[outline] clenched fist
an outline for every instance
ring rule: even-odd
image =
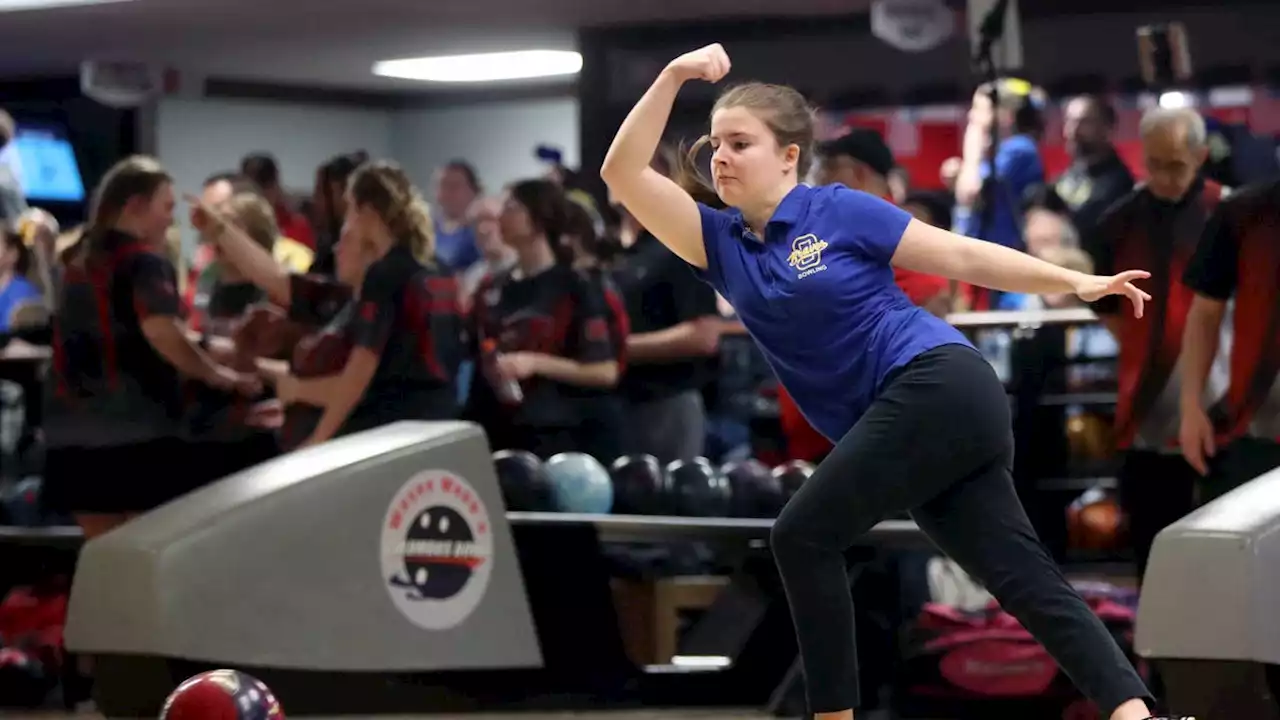
[[[685,81],[698,79],[713,83],[718,82],[726,76],[731,68],[730,60],[722,45],[715,43],[684,54],[671,61],[667,67],[668,71],[674,73],[680,80]]]

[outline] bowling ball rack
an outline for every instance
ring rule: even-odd
[[[766,544],[773,520],[507,512],[544,663],[540,669],[427,672],[322,672],[264,667],[235,667],[267,683],[290,715],[356,715],[483,711],[677,707],[753,707],[777,709],[782,697],[793,697],[798,683],[797,647],[782,586]],[[725,590],[681,638],[678,658],[689,662],[639,667],[626,656],[611,586],[612,573],[602,549],[606,543],[621,543],[707,542],[731,550],[734,568]],[[219,666],[198,661],[148,656],[94,655],[95,679],[94,696],[100,711],[108,717],[155,717],[168,693],[186,678]],[[912,521],[885,521],[863,538],[853,552],[932,547]],[[81,542],[76,528],[25,528],[0,530],[0,542],[74,547]]]

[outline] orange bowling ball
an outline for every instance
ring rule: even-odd
[[[199,674],[183,682],[167,698],[159,715],[160,720],[284,720],[285,716],[277,700],[269,688],[260,680],[236,670],[220,669]]]
[[[1098,461],[1105,460],[1113,455],[1115,451],[1113,424],[1097,415],[1090,413],[1082,413],[1068,418],[1066,432],[1071,456],[1075,458]]]
[[[1125,516],[1114,493],[1100,488],[1092,488],[1084,493],[1067,508],[1068,545],[1073,549],[1091,551],[1114,551],[1122,545],[1126,521]]]

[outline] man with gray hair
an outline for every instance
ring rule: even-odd
[[[6,150],[16,135],[16,125],[12,117],[5,110],[0,110],[0,229],[16,227],[21,215],[27,210],[24,193],[13,170],[5,160]]]
[[[1118,383],[1115,423],[1116,446],[1123,452],[1119,478],[1121,503],[1130,516],[1130,535],[1141,573],[1157,531],[1191,511],[1198,474],[1179,453],[1179,374],[1182,336],[1194,292],[1181,282],[1209,217],[1226,191],[1222,186],[1203,178],[1202,168],[1208,154],[1205,123],[1193,109],[1156,108],[1142,118],[1140,130],[1148,179],[1105,212],[1085,243],[1100,275],[1125,267],[1142,267],[1152,273],[1144,287],[1153,297],[1140,318],[1121,311],[1117,304],[1102,300],[1093,307],[1119,344]],[[1225,358],[1220,357],[1204,388],[1206,401],[1211,404],[1225,389],[1227,374]]]

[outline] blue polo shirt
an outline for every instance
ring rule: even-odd
[[[852,427],[875,399],[887,375],[927,350],[946,344],[970,344],[966,338],[950,325],[913,304],[896,285],[890,261],[912,215],[882,199],[838,185],[818,187],[799,185],[780,202],[761,239],[749,230],[737,209],[721,211],[699,204],[708,265],[706,271],[694,270],[730,302],[745,326],[811,425],[834,443]]]

